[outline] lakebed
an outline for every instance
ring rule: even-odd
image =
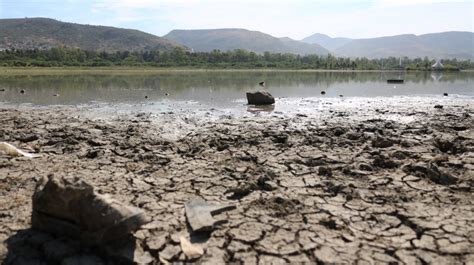
[[[0,256],[6,264],[39,263],[77,264],[82,261],[93,264],[111,264],[133,260],[138,263],[187,261],[180,247],[180,237],[184,236],[205,247],[205,253],[198,261],[213,264],[228,262],[261,263],[357,263],[459,264],[472,262],[474,258],[474,204],[472,195],[474,184],[474,108],[471,96],[438,97],[305,98],[301,99],[279,98],[274,108],[266,109],[249,107],[237,101],[238,108],[181,108],[175,106],[190,106],[186,102],[158,109],[155,104],[127,103],[119,109],[105,105],[46,106],[3,104],[0,113],[2,120],[0,130],[1,140],[42,155],[35,159],[16,158],[0,154]],[[73,240],[55,237],[30,229],[31,199],[36,181],[49,174],[79,177],[94,185],[98,191],[145,210],[153,221],[137,231],[126,247],[112,253],[98,249],[83,248]],[[236,209],[214,216],[223,223],[215,227],[212,233],[204,235],[190,234],[183,204],[197,196],[211,202],[236,205]]]

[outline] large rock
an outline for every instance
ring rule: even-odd
[[[263,91],[258,91],[256,92],[247,92],[246,94],[248,102],[248,104],[253,105],[268,105],[276,103],[274,98],[270,93]]]
[[[77,178],[73,178],[65,177],[61,178],[51,175],[39,181],[34,194],[33,199],[32,228],[36,229],[60,236],[67,236],[76,239],[80,239],[84,243],[90,245],[96,245],[104,243],[124,237],[137,230],[140,226],[149,222],[149,220],[141,209],[131,206],[125,205],[111,198],[110,196],[98,194],[91,185]]]

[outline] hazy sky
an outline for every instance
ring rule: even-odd
[[[340,36],[358,38],[383,36],[407,33],[419,34],[454,30],[467,31],[474,31],[474,0],[354,0],[299,0],[289,1],[271,0],[241,1],[231,0],[227,1],[205,0],[10,0],[0,0],[0,18],[48,17],[67,22],[121,27],[137,29],[161,36],[173,29],[230,28],[243,28],[261,31],[279,37],[287,36],[296,39],[300,39],[317,32],[327,34],[333,37]]]

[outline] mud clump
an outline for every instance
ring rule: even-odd
[[[255,200],[250,203],[249,207],[255,207],[260,209],[265,212],[269,212],[269,215],[273,217],[284,217],[291,214],[297,213],[300,208],[301,204],[302,203],[295,199],[287,199],[277,196],[276,197],[266,198],[262,198]]]

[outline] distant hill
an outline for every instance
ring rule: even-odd
[[[0,19],[0,50],[13,48],[18,49],[47,49],[55,47],[63,46],[95,51],[106,51],[110,52],[121,51],[162,50],[170,50],[179,45],[173,42],[154,35],[136,30],[101,26],[84,25],[72,23],[67,23],[45,18],[28,18],[26,19]]]
[[[267,52],[279,53],[310,54],[327,55],[329,51],[317,44],[311,44],[305,43],[288,38],[277,38],[261,32],[255,31],[251,31],[244,29],[208,29],[206,30],[174,30],[162,37],[184,45],[197,51],[208,52],[217,49],[224,51],[239,49],[244,49],[259,53]]]
[[[416,36],[411,34],[367,39],[356,39],[332,51],[339,56],[356,57],[379,58],[392,56],[397,57],[406,56],[412,58],[416,57],[443,58],[474,59],[474,33],[470,32],[445,32],[441,33],[435,33]]]
[[[312,35],[301,40],[303,42],[313,44],[318,44],[325,48],[329,50],[334,50],[352,41],[352,39],[339,37],[335,38],[332,38],[327,35],[319,33],[317,33]]]

